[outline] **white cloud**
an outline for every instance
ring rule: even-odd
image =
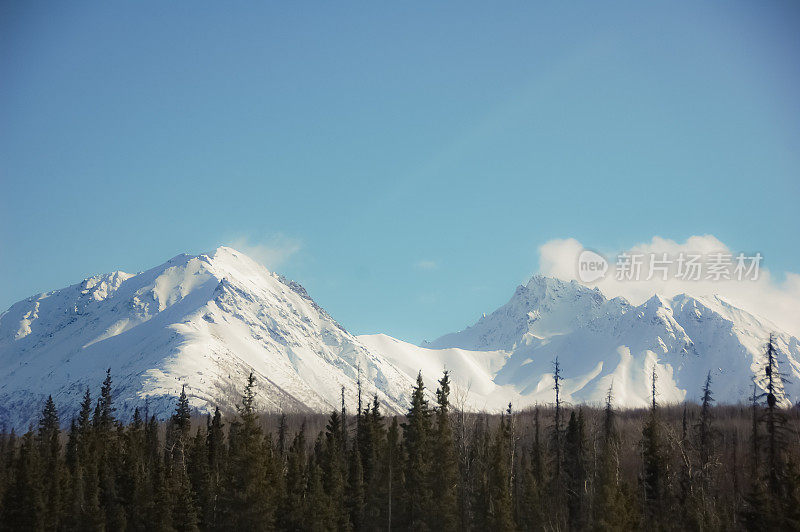
[[[421,259],[414,264],[415,268],[421,270],[429,270],[427,271],[438,269],[439,265],[438,261],[427,259]]]
[[[766,318],[788,332],[800,336],[800,274],[787,272],[782,282],[777,281],[771,272],[761,265],[757,280],[707,280],[705,268],[700,280],[686,280],[676,277],[676,258],[681,254],[699,254],[707,258],[714,253],[733,254],[734,261],[740,250],[731,250],[713,235],[691,236],[683,243],[655,236],[650,242],[638,244],[626,250],[598,250],[611,264],[605,278],[589,285],[598,287],[609,297],[621,296],[636,304],[640,304],[656,293],[669,297],[682,293],[698,296],[717,295],[746,310]],[[540,273],[568,280],[578,280],[578,257],[585,248],[579,241],[571,238],[550,240],[540,247]],[[643,257],[640,280],[618,280],[615,268],[618,255],[623,252],[631,255],[638,254]],[[650,256],[660,258],[664,253],[673,260],[665,281],[656,270],[650,280]],[[744,252],[748,257],[756,252]]]
[[[278,233],[257,240],[244,237],[240,237],[231,241],[228,245],[264,265],[269,269],[273,271],[281,266],[302,249],[303,245],[301,240]]]

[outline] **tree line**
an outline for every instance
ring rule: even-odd
[[[193,415],[184,389],[169,420],[163,421],[137,409],[128,424],[115,418],[110,370],[95,401],[87,389],[79,414],[63,432],[54,401],[48,398],[36,427],[19,436],[13,431],[0,435],[0,530],[143,530],[151,531],[236,530],[495,530],[800,530],[800,447],[795,429],[800,418],[796,410],[779,408],[781,381],[771,340],[762,374],[764,394],[754,385],[751,405],[714,405],[710,373],[705,383],[700,404],[659,405],[654,371],[649,409],[615,410],[610,389],[604,409],[563,403],[561,367],[554,361],[554,403],[517,412],[511,406],[502,414],[470,413],[452,403],[450,374],[443,372],[431,403],[420,373],[405,416],[385,416],[376,396],[362,403],[361,390],[352,413],[344,405],[327,416],[292,414],[261,416],[254,405],[257,382],[251,373],[235,416],[223,416],[219,409],[205,417]]]

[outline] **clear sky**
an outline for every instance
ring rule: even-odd
[[[152,267],[181,252],[198,253],[231,243],[263,257],[273,269],[299,281],[341,323],[355,333],[384,332],[416,342],[459,329],[505,302],[519,283],[538,269],[538,247],[554,238],[574,238],[600,249],[627,247],[657,236],[679,240],[710,233],[735,250],[760,250],[772,272],[800,272],[800,3],[796,2],[440,2],[436,3],[340,2],[9,2],[0,3],[0,308],[36,293],[76,283],[88,275],[119,269],[133,272]]]

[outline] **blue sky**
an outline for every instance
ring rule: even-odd
[[[110,270],[140,271],[182,252],[198,253],[232,242],[264,254],[276,270],[303,283],[329,312],[354,333],[385,332],[413,342],[462,328],[506,301],[518,284],[538,269],[538,247],[555,238],[572,238],[597,249],[626,248],[656,235],[681,241],[692,235],[713,234],[733,250],[760,251],[772,272],[798,272],[800,178],[800,4],[787,2],[594,3],[363,3],[224,3],[211,2],[61,3],[3,2],[0,14],[0,306]]]

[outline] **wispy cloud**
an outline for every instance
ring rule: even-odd
[[[439,268],[439,264],[438,261],[427,259],[421,259],[414,263],[414,267],[419,270],[424,270],[429,271],[434,270]]]
[[[227,245],[241,252],[264,265],[270,270],[274,270],[285,264],[304,247],[300,239],[287,236],[281,233],[276,233],[271,235],[263,236],[259,238],[245,237],[239,237],[230,241]]]
[[[704,277],[698,280],[686,280],[673,275],[672,268],[664,280],[660,274],[647,279],[649,262],[642,264],[640,280],[618,280],[614,268],[619,254],[623,252],[632,255],[661,257],[665,253],[672,258],[682,253],[708,255],[718,253],[737,255],[739,250],[732,250],[713,235],[692,236],[682,243],[656,236],[649,242],[641,243],[624,250],[607,251],[603,254],[611,265],[604,278],[590,284],[599,287],[607,297],[621,296],[638,305],[656,293],[669,297],[682,293],[695,296],[718,295],[743,309],[765,317],[788,332],[800,336],[800,274],[787,272],[783,281],[778,281],[768,269],[761,267],[757,280],[709,280]],[[574,238],[552,240],[539,247],[541,274],[569,280],[578,280],[578,257],[585,248],[583,244]]]

